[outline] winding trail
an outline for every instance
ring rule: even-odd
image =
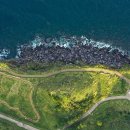
[[[33,94],[33,88],[31,82],[27,80],[26,80],[22,78],[45,78],[53,76],[61,73],[70,72],[95,72],[107,74],[115,75],[124,80],[130,85],[130,79],[126,78],[125,76],[120,73],[116,71],[110,70],[99,68],[83,68],[81,69],[66,69],[53,72],[42,74],[34,75],[30,75],[18,74],[12,71],[8,70],[0,70],[0,74],[5,75],[12,78],[21,79],[25,82],[25,81],[29,83],[32,89],[30,96],[31,95]],[[76,121],[78,122],[83,119],[85,118],[93,112],[98,106],[104,102],[111,100],[115,100],[122,99],[130,100],[130,91],[128,92],[127,92],[126,96],[119,96],[109,97],[100,101],[93,106],[89,111],[82,115],[82,117],[78,120]],[[31,126],[25,124],[21,122],[17,121],[12,118],[6,116],[2,114],[0,114],[0,118],[4,119],[16,124],[18,126],[22,127],[27,130],[39,130]],[[31,103],[33,107],[34,111],[36,114],[37,118],[36,123],[40,118],[40,116],[36,109],[34,105],[33,100],[31,100]],[[71,125],[66,125],[63,129],[63,130],[69,127],[74,124],[69,124]]]
[[[12,110],[17,110],[20,114],[21,116],[27,120],[32,121],[36,123],[39,121],[40,117],[39,113],[37,111],[33,102],[32,98],[34,87],[33,87],[31,82],[20,77],[14,75],[10,75],[3,72],[0,72],[0,74],[12,79],[13,79],[17,80],[15,79],[22,81],[24,83],[29,85],[31,90],[31,91],[29,95],[30,102],[33,110],[36,116],[35,115],[36,120],[31,120],[33,119],[28,118],[21,112],[20,111],[18,108]],[[12,109],[12,107],[6,104],[9,104],[7,103],[3,101],[4,102],[0,102],[1,103],[2,103],[7,106],[9,106],[7,107]]]
[[[103,103],[111,100],[129,100],[130,102],[130,94],[129,93],[125,96],[117,96],[109,97],[98,102],[90,109],[85,113],[81,116],[82,117],[73,123],[69,125],[65,125],[62,130],[64,130],[71,127],[72,126],[77,123],[81,121],[87,117],[91,114],[92,114],[95,109]]]
[[[7,71],[5,70],[0,72],[2,73],[6,73],[13,76],[21,78],[45,78],[53,76],[61,73],[70,72],[97,72],[107,74],[115,75],[124,80],[130,85],[130,79],[127,78],[122,74],[117,71],[111,70],[100,68],[82,68],[78,69],[66,69],[60,70],[53,72],[51,72],[43,74],[33,75],[29,75],[19,74],[9,70]]]

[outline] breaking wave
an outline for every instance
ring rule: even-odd
[[[0,49],[0,60],[7,59],[10,54],[10,50],[8,49],[7,49],[3,48],[5,49]]]
[[[44,45],[46,47],[58,46],[66,48],[70,48],[75,46],[84,45],[92,45],[93,47],[102,48],[110,48],[110,52],[111,51],[115,49],[118,49],[124,56],[127,52],[127,54],[129,53],[121,48],[113,46],[112,43],[107,42],[109,43],[107,43],[102,41],[98,41],[91,39],[89,39],[85,36],[78,37],[76,36],[69,37],[65,36],[62,36],[58,38],[47,38],[36,36],[37,37],[28,44],[19,46],[17,49],[17,54],[16,58],[19,57],[20,53],[21,55],[21,49],[19,49],[25,46],[28,47],[32,47],[34,49],[39,46]]]

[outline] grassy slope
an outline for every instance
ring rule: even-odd
[[[14,124],[11,123],[7,121],[3,120],[0,119],[0,130],[26,130],[24,129],[19,127]]]
[[[25,83],[19,79],[13,79],[9,77],[5,76],[1,76],[0,79],[1,83],[0,81],[0,103],[1,101],[0,108],[1,112],[4,112],[5,108],[4,109],[2,108],[8,106],[5,104],[8,104],[9,108],[16,112],[17,112],[18,117],[19,116],[21,116],[21,112],[25,117],[29,117],[33,119],[35,115],[32,113],[30,113],[28,112],[32,110],[32,108],[30,103],[29,94],[31,90],[30,86],[26,83]]]
[[[121,70],[120,68],[120,72],[128,78],[130,79],[130,65],[128,65],[124,66]]]
[[[34,88],[33,101],[35,105],[37,110],[40,114],[41,117],[38,123],[31,123],[43,130],[54,130],[58,128],[62,128],[65,124],[70,123],[79,118],[81,114],[88,110],[94,104],[98,101],[109,96],[116,95],[120,95],[124,94],[130,88],[126,83],[118,78],[118,77],[107,74],[92,73],[74,72],[69,72],[60,74],[47,78],[43,78],[25,79],[32,82]],[[31,105],[30,106],[30,101],[28,96],[31,90],[29,85],[15,79],[11,79],[3,76],[0,77],[2,82],[0,86],[1,91],[0,92],[0,100],[5,101],[12,107],[18,107],[23,114],[30,118],[35,119],[35,115]],[[28,74],[32,73],[34,74],[41,73],[50,72],[64,68],[75,68],[90,67],[88,66],[80,66],[66,65],[68,66],[60,65],[48,65],[39,67],[31,66],[18,68],[14,67],[10,68],[16,72]],[[20,115],[17,111],[13,111],[6,106],[0,103],[0,110],[4,113],[22,120],[26,121]],[[95,67],[100,67],[98,66],[92,66]],[[104,66],[100,66],[101,67],[105,68]],[[123,73],[123,70],[120,71]]]
[[[130,128],[130,102],[127,100],[118,100],[114,101],[109,101],[102,104],[93,112],[93,114],[87,117],[86,120],[85,120],[81,122],[83,123],[77,124],[71,128],[68,129],[72,130],[129,130]]]
[[[107,74],[89,73],[76,73],[72,72],[74,73],[69,73],[59,74],[55,76],[49,78],[38,80],[40,81],[36,80],[33,79],[34,85],[38,86],[37,91],[35,91],[35,95],[34,99],[36,103],[37,101],[37,107],[42,116],[42,117],[46,117],[41,119],[40,125],[42,125],[42,123],[45,119],[45,118],[49,118],[52,117],[50,118],[57,121],[55,122],[48,122],[51,123],[47,126],[52,126],[51,130],[52,129],[56,129],[56,127],[61,127],[67,123],[70,123],[75,120],[83,113],[92,107],[92,105],[103,98],[114,95],[118,95],[125,94],[125,93],[128,88],[128,87],[125,82],[121,80],[115,76],[111,76]]]

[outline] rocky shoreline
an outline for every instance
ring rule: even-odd
[[[120,68],[125,64],[130,64],[130,60],[129,56],[127,52],[124,54],[117,49],[113,49],[109,47],[105,47],[101,48],[96,47],[90,44],[84,44],[86,45],[80,44],[75,44],[74,46],[67,48],[69,47],[60,46],[55,44],[57,43],[54,42],[50,45],[52,46],[46,46],[46,44],[42,44],[38,46],[35,47],[35,48],[31,46],[24,46],[19,50],[21,51],[17,61],[18,64],[22,64],[30,62],[43,63],[59,62],[59,61],[64,63],[67,64],[71,63],[73,64],[77,64],[81,62],[91,65],[99,64],[106,65],[110,67],[116,68]]]

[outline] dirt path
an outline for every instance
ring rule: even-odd
[[[21,116],[22,114],[22,118],[23,117],[28,120],[32,120],[34,122],[37,123],[39,121],[40,117],[39,113],[37,111],[33,102],[32,96],[33,96],[34,87],[33,87],[31,82],[27,80],[20,77],[18,77],[14,75],[10,75],[3,72],[0,72],[0,74],[12,79],[19,80],[25,83],[26,85],[27,83],[30,87],[31,91],[29,94],[29,97],[32,108],[36,116],[35,115],[36,120],[33,120],[32,119],[28,118],[23,114],[21,113],[23,112],[19,112],[21,111],[17,108],[17,110],[20,114]],[[8,105],[9,107],[7,108],[13,108]],[[5,103],[7,104],[9,103]],[[0,101],[0,103],[1,103],[1,102]]]
[[[15,124],[18,126],[23,128],[27,130],[38,130],[38,129],[28,125],[15,120],[2,114],[0,114],[0,118],[6,120]]]
[[[91,114],[92,114],[95,109],[100,105],[105,102],[112,100],[124,100],[122,99],[126,100],[130,100],[130,95],[128,92],[126,96],[117,96],[109,97],[98,102],[90,109],[85,113],[82,115],[80,119],[79,119],[75,122],[69,125],[63,126],[65,127],[61,130],[64,130],[72,126],[76,123],[80,122],[81,121],[87,117]]]
[[[68,72],[97,72],[106,74],[110,74],[115,75],[119,77],[124,80],[130,85],[130,79],[126,78],[125,76],[118,72],[113,70],[111,70],[100,68],[83,68],[81,69],[65,69],[53,72],[43,74],[35,75],[30,75],[18,74],[14,72],[10,71],[1,71],[7,73],[8,73],[8,74],[16,77],[27,78],[44,78],[53,76],[57,74]]]
[[[44,74],[40,75],[41,74],[37,75],[24,75],[15,73],[15,72],[2,70],[1,69],[0,74],[6,75],[10,77],[18,79],[21,78],[44,78],[53,76],[57,74],[68,72],[96,72],[108,74],[115,75],[124,80],[130,85],[130,79],[127,78],[120,73],[116,71],[110,70],[99,68],[85,68],[83,69],[67,69],[61,70],[54,72]],[[124,99],[130,100],[130,93],[126,93],[128,94],[125,96],[121,96],[109,97],[105,99],[100,101],[97,103],[87,112],[78,120],[76,121],[79,121],[85,118],[93,112],[98,106],[104,102],[111,100]],[[0,113],[0,118],[4,119],[16,124],[17,125],[24,128],[28,130],[39,130],[30,126],[17,121],[13,119],[8,117],[1,114]],[[40,117],[38,112],[37,112],[33,103],[33,101],[31,101],[31,103],[36,114],[38,118],[37,121],[38,121]],[[69,127],[74,124],[70,124],[72,125],[65,126],[63,129],[63,130]],[[22,79],[24,82],[26,81],[30,84],[31,88],[32,86],[30,82],[26,80]],[[32,96],[33,91],[32,89],[31,94]]]

